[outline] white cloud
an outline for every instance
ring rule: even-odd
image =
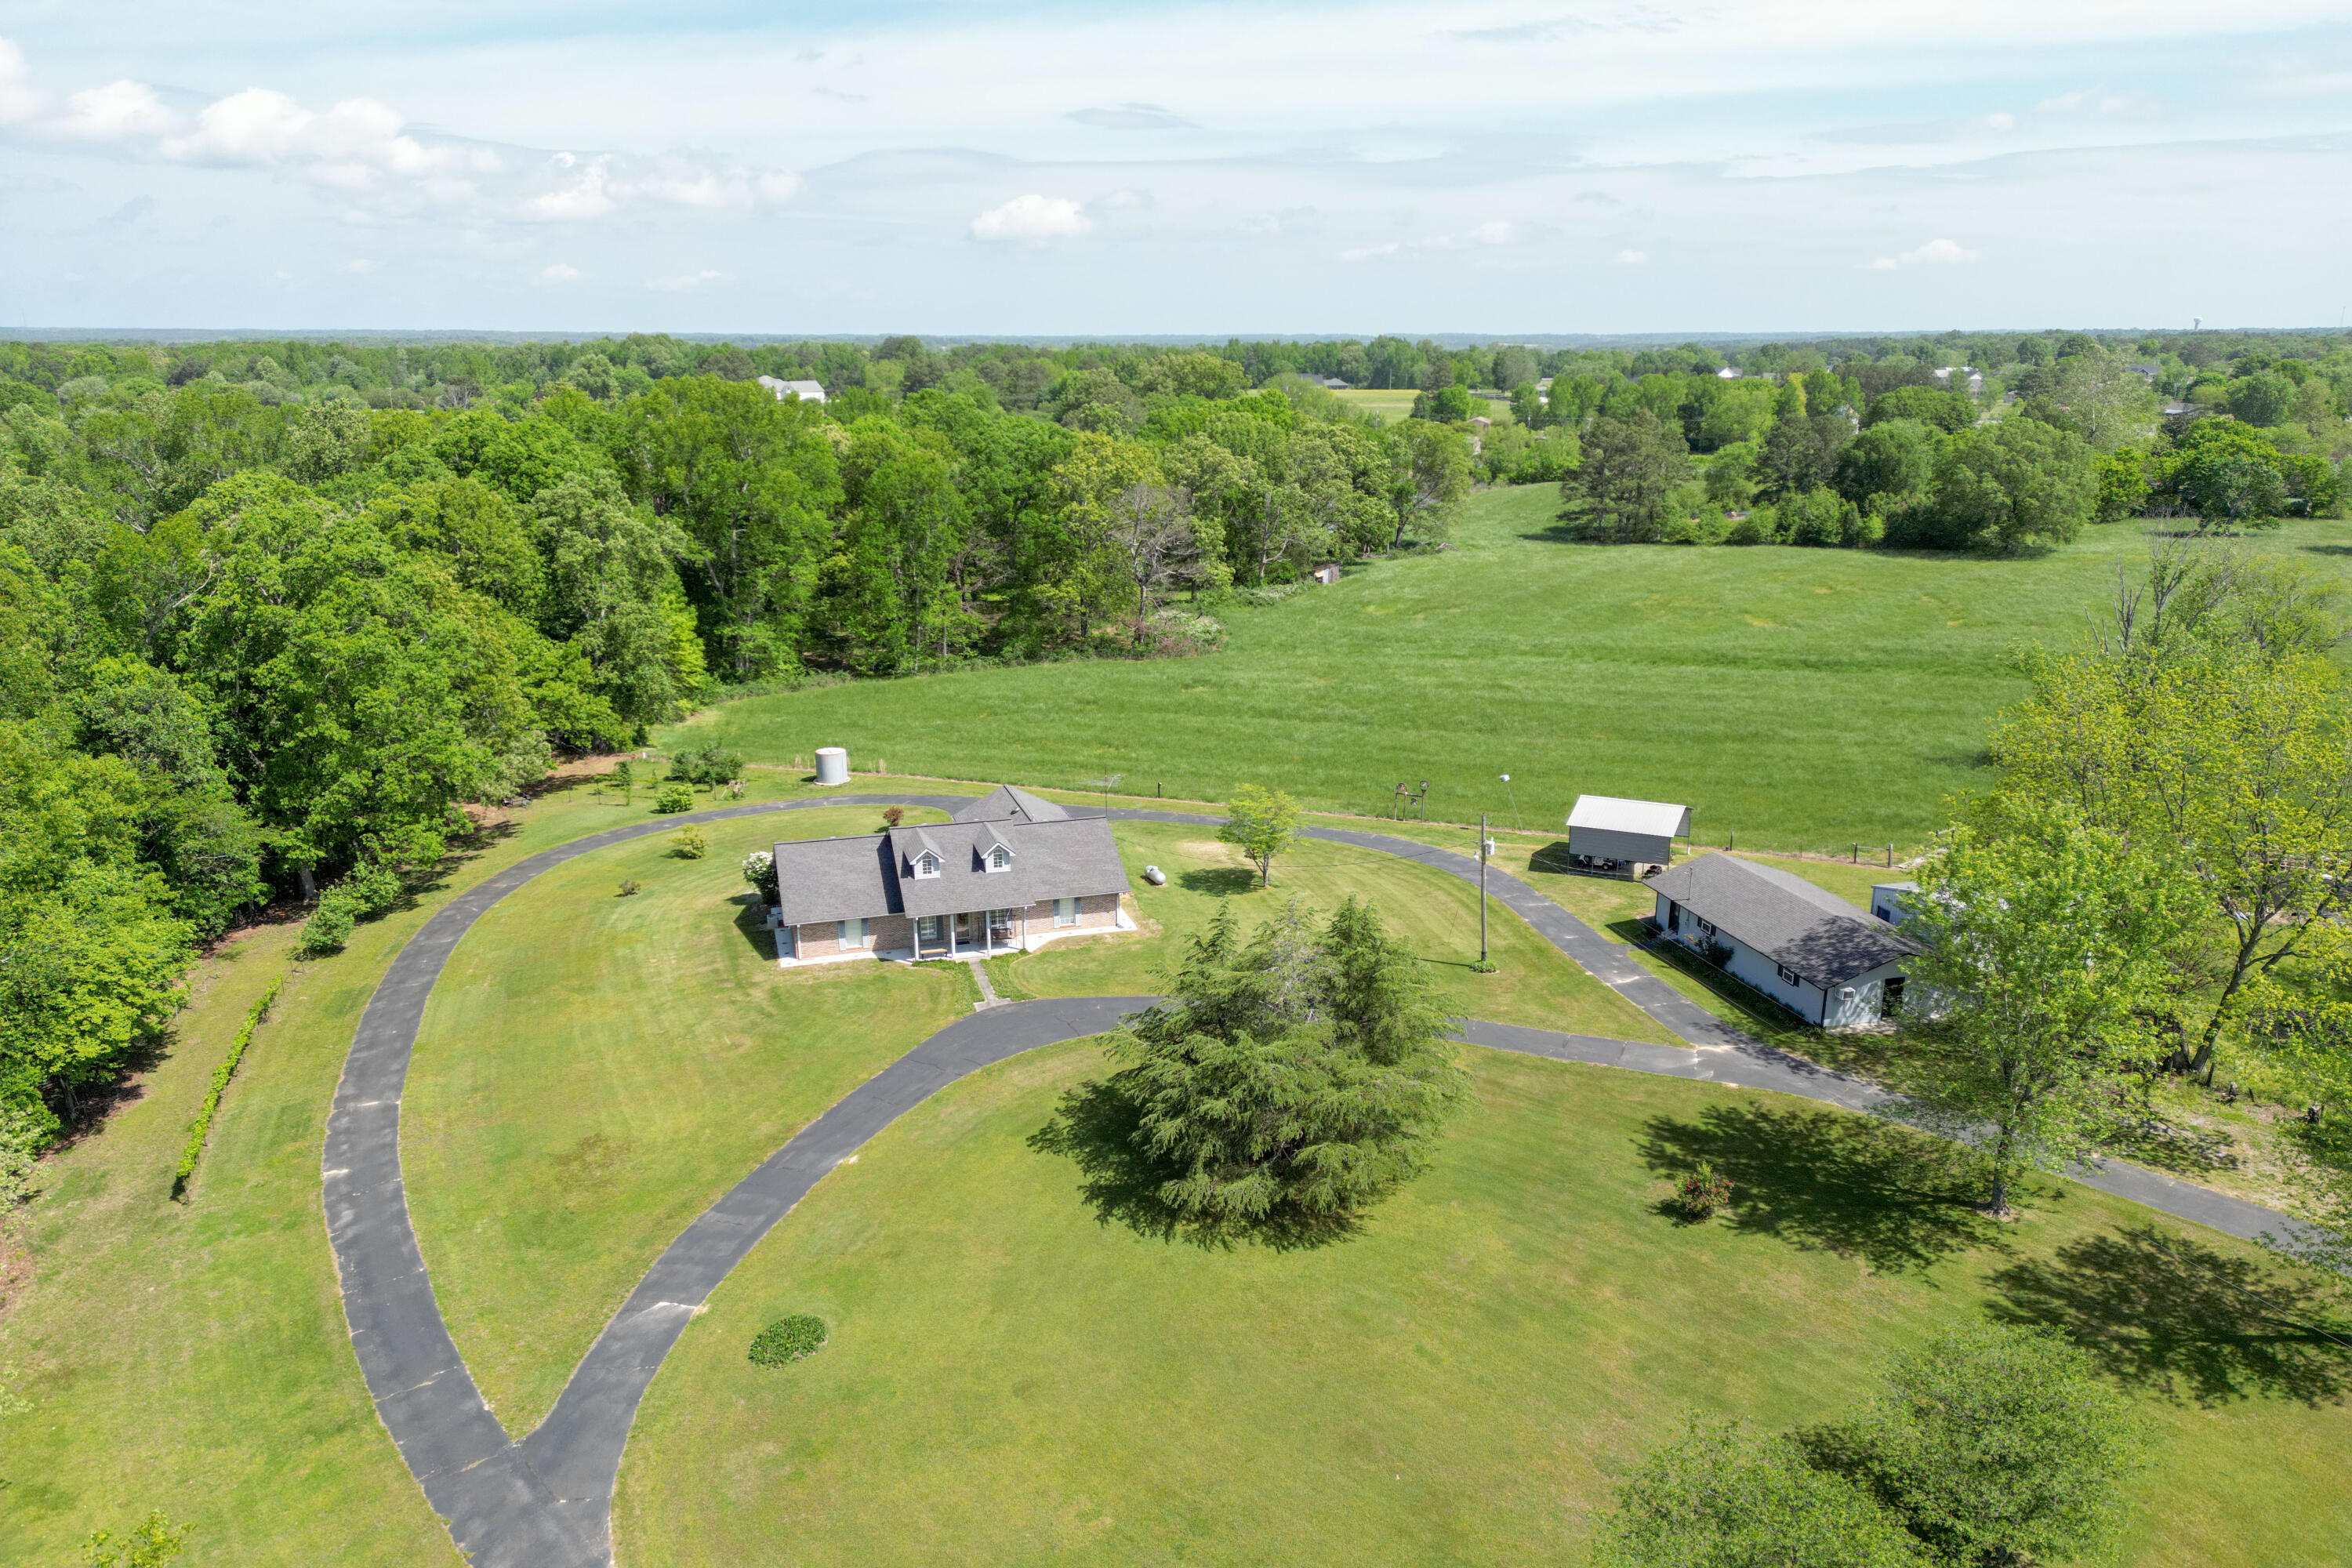
[[[0,37],[0,124],[10,124],[30,119],[40,110],[40,100],[30,85],[28,67],[22,50],[9,39]]]
[[[1338,253],[1338,258],[1344,263],[1353,263],[1395,254],[1402,248],[1398,242],[1391,241],[1344,249]]]
[[[979,215],[970,225],[971,237],[981,241],[1019,241],[1040,245],[1053,239],[1083,237],[1095,227],[1077,199],[1026,194]]]
[[[1987,117],[1985,123],[1989,128],[1997,132],[2005,133],[2015,131],[2018,123],[2015,115],[2004,111],[1994,113]]]
[[[741,210],[789,201],[802,187],[800,176],[793,172],[772,170],[752,174],[672,159],[647,165],[613,157],[600,157],[582,167],[575,154],[559,152],[549,162],[559,169],[580,168],[577,177],[567,184],[527,198],[522,205],[526,216],[554,221],[584,221],[602,217],[634,203],[652,203],[707,210]]]
[[[568,186],[530,198],[525,205],[527,211],[536,216],[561,221],[593,218],[610,213],[615,204],[605,189],[605,174],[601,163],[585,169],[577,181]],[[560,155],[567,163],[569,155]]]
[[[1898,259],[1908,264],[1956,264],[1977,259],[1977,253],[1963,247],[1951,239],[1939,237],[1928,241],[1911,251],[1904,253]]]
[[[565,284],[580,280],[584,275],[581,269],[568,263],[556,262],[541,269],[538,277],[546,283]]]
[[[725,275],[717,270],[706,268],[694,273],[648,280],[646,287],[655,290],[669,292],[690,292],[709,284],[724,280]]]
[[[361,258],[349,261],[346,265],[346,270],[354,275],[363,275],[376,270],[376,263],[369,259]]]
[[[1513,223],[1504,220],[1492,220],[1480,225],[1471,232],[1471,239],[1477,244],[1494,246],[1508,245],[1515,242],[1518,237],[1518,231]]]
[[[60,134],[90,141],[115,142],[159,135],[170,129],[173,118],[149,86],[123,79],[107,85],[73,93],[68,100],[66,115],[55,127]]]
[[[160,152],[174,161],[255,165],[312,163],[341,171],[379,170],[405,174],[424,174],[448,160],[403,133],[403,118],[387,105],[367,99],[348,100],[320,112],[309,110],[287,94],[256,87],[213,102],[198,114],[193,132],[163,138]]]
[[[1620,251],[1616,258],[1620,264],[1633,266],[1643,265],[1648,259],[1647,253],[1638,249],[1627,248]]]
[[[1962,247],[1951,239],[1940,237],[1930,240],[1913,249],[1894,257],[1881,256],[1866,265],[1870,270],[1893,270],[1902,266],[1919,265],[1949,265],[1971,262],[1979,258],[1979,253]]]

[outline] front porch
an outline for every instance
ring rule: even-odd
[[[1019,952],[1029,950],[1028,912],[1024,908],[968,911],[956,914],[918,917],[914,921],[913,957],[918,961],[935,958],[987,957],[1001,952]]]

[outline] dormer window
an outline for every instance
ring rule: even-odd
[[[926,851],[917,858],[914,863],[914,875],[919,879],[937,878],[940,874],[941,862],[935,854]]]
[[[1003,871],[1009,869],[1012,857],[1009,849],[1001,843],[992,847],[988,853],[986,860],[986,869],[992,873]]]

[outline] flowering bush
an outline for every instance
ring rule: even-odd
[[[1717,1172],[1710,1162],[1703,1160],[1678,1183],[1675,1202],[1684,1216],[1693,1223],[1708,1219],[1729,1203],[1734,1186],[1729,1178]]]

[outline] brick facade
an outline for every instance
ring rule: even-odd
[[[867,920],[868,941],[862,948],[845,946],[840,940],[838,921],[808,923],[794,929],[788,939],[789,952],[779,954],[783,963],[810,962],[866,954],[906,954],[914,952],[916,922],[906,915],[883,915]],[[1056,936],[1118,927],[1121,895],[1113,893],[1081,897],[1075,925],[1055,925],[1055,900],[1045,899],[1014,914],[1015,942],[1022,935],[1022,916],[1025,912],[1027,939],[1032,947]],[[929,943],[925,957],[946,956],[944,928],[941,936]],[[959,952],[974,952],[976,943],[960,940]],[[999,952],[1014,950],[1000,944]]]

